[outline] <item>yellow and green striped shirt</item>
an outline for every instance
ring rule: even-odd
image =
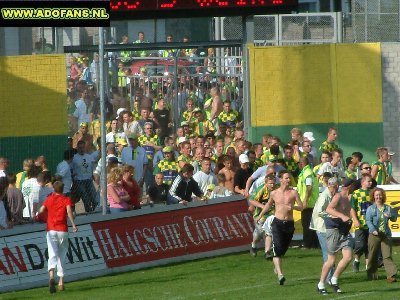
[[[377,161],[373,163],[372,162],[372,166],[377,166],[378,168],[378,170],[374,178],[376,181],[378,185],[383,185],[388,184],[389,178],[388,179],[388,174],[386,168],[386,166],[381,162]]]
[[[325,141],[320,145],[319,150],[320,152],[325,151],[329,152],[330,153],[335,150],[339,148],[338,147],[335,143],[336,142],[331,142]]]
[[[194,134],[197,136],[202,135],[200,136],[204,136],[210,131],[215,131],[215,129],[213,125],[209,120],[204,120],[206,121],[199,122],[195,122],[194,125]]]

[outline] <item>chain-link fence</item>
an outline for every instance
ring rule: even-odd
[[[338,18],[336,13],[306,13],[308,14],[284,15],[262,15],[254,17],[254,40],[256,45],[266,46],[271,45],[289,45],[309,43],[332,43],[341,42],[338,28],[341,20]],[[222,36],[227,39],[243,37],[242,20],[240,17],[228,17],[222,19]]]
[[[350,12],[344,13],[343,26],[343,34],[345,42],[398,42],[400,39],[400,27],[399,8],[400,10],[399,0],[393,0],[389,1],[383,0],[352,0],[351,5]]]
[[[203,109],[209,96],[210,89],[214,86],[218,87],[223,100],[230,100],[234,109],[241,113],[243,106],[243,71],[242,56],[233,54],[241,54],[241,47],[213,47],[215,48],[191,49],[155,50],[108,52],[105,65],[106,73],[106,90],[110,92],[107,97],[113,108],[113,117],[124,102],[127,107],[140,113],[139,107],[134,107],[138,92],[151,100],[156,108],[156,100],[161,97],[165,99],[168,106],[171,110],[172,117],[176,126],[180,126],[180,117],[186,108],[186,99],[191,98],[199,108]],[[94,53],[88,56],[82,55],[77,56],[72,54],[66,55],[68,79],[72,77],[72,64],[77,64],[82,70],[84,63],[87,67],[90,78],[84,78],[86,73],[82,71],[78,79],[88,81],[90,86],[98,87],[98,54]],[[70,134],[74,133],[77,128],[78,124],[71,121],[69,125]],[[74,107],[71,102],[71,114]],[[145,56],[137,56],[141,52]],[[219,52],[223,56],[216,56]]]
[[[350,0],[348,8],[341,13],[307,13],[287,15],[266,15],[254,17],[254,39],[256,45],[286,45],[320,43],[357,42],[398,42],[400,39],[400,0],[384,1],[386,0]],[[221,35],[223,39],[232,39],[243,38],[242,17],[223,17],[221,24],[222,33]]]

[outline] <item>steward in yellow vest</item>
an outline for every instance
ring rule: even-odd
[[[300,157],[299,161],[299,165],[301,172],[298,177],[297,190],[299,194],[300,198],[303,203],[303,211],[301,212],[301,216],[303,231],[303,247],[308,248],[319,248],[319,243],[315,231],[310,229],[310,224],[312,216],[313,208],[319,196],[319,186],[317,178],[310,167],[309,162],[307,157]]]

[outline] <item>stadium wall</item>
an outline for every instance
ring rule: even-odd
[[[54,170],[57,163],[62,160],[62,153],[67,147],[66,76],[65,55],[33,55],[29,56],[14,56],[0,57],[0,82],[1,108],[0,145],[0,155],[10,158],[10,171],[15,172],[22,170],[22,162],[25,158],[45,155],[50,168]]]
[[[312,131],[316,138],[314,144],[317,148],[326,138],[327,129],[332,126],[338,127],[338,143],[347,156],[357,150],[363,153],[366,160],[371,161],[375,160],[374,150],[379,146],[384,145],[382,100],[381,55],[381,45],[376,42],[366,44],[337,44],[269,47],[249,47],[250,60],[251,120],[252,127],[249,133],[252,141],[260,140],[263,134],[268,133],[280,136],[284,142],[290,140],[290,128],[299,127],[304,131]]]
[[[396,179],[400,178],[400,136],[399,132],[400,124],[400,43],[381,43],[382,61],[382,71],[383,95],[384,144],[396,153],[392,160],[393,162],[393,172]]]

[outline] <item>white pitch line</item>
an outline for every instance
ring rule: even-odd
[[[367,295],[378,293],[380,291],[373,291],[369,292],[363,292],[355,294],[348,295],[344,295],[340,297],[332,298],[330,300],[344,299],[349,298],[357,297]]]
[[[255,285],[242,287],[233,289],[228,289],[218,290],[210,292],[206,292],[188,296],[189,297],[185,297],[179,296],[180,297],[171,298],[171,300],[179,300],[192,298],[196,297],[200,297],[218,294],[224,293],[232,291],[238,291],[252,288],[257,287],[265,287],[265,284],[258,284],[260,285]]]
[[[238,291],[256,287],[261,287],[272,286],[272,285],[264,283],[264,284],[253,285],[249,286],[240,287],[232,289],[222,289],[214,291],[206,292],[195,294],[193,294],[189,296],[177,296],[179,297],[170,298],[170,300],[181,300],[199,297],[201,297],[213,295],[220,294],[233,291]],[[356,297],[366,295],[378,293],[380,291],[372,291],[370,292],[365,292],[354,294],[348,295],[344,295],[340,297],[330,298],[330,300],[343,299]],[[295,278],[289,280],[291,281],[300,281],[312,279],[318,277],[316,276],[307,276],[309,277]],[[347,273],[354,273],[351,271],[346,271],[341,274],[343,275]],[[332,295],[331,293],[330,296]]]
[[[233,289],[224,289],[196,294],[191,295],[186,297],[180,296],[169,299],[172,300],[180,300],[192,298],[197,297],[201,297],[211,295],[224,293],[232,291],[238,291],[252,288],[257,287],[265,287],[266,285],[265,283],[263,284],[254,285],[248,286],[240,287]],[[316,278],[316,276],[310,276],[306,277],[291,279],[291,281],[299,281],[311,279]],[[270,285],[268,284],[267,286],[272,286],[272,284]],[[277,285],[277,282],[276,284],[273,285]]]

